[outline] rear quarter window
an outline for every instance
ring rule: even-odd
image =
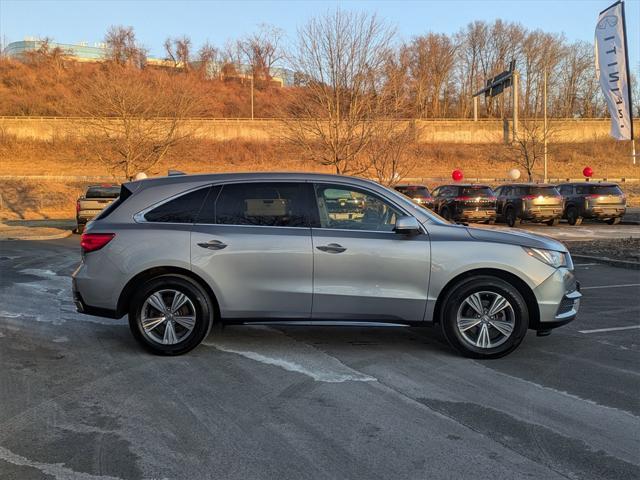
[[[206,198],[213,189],[210,187],[205,187],[186,193],[168,201],[151,210],[144,215],[145,220],[149,222],[178,223],[195,223],[199,213]]]

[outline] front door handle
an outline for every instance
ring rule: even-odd
[[[346,248],[341,246],[341,245],[335,243],[331,243],[329,244],[324,246],[320,246],[316,247],[318,250],[329,253],[341,253],[347,250],[346,249]]]
[[[206,242],[198,243],[198,246],[208,249],[213,250],[219,250],[223,249],[227,247],[227,244],[224,243],[218,240],[212,240],[208,242]]]

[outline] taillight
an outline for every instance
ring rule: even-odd
[[[596,199],[600,197],[600,195],[598,194],[588,194],[590,195],[586,195],[586,198],[592,199]]]
[[[102,248],[112,240],[116,235],[112,233],[82,233],[80,245],[84,253],[86,253],[98,250]]]
[[[497,199],[497,197],[493,196],[489,196],[491,197],[487,197],[487,200],[492,201],[496,201]]]
[[[466,196],[458,196],[460,197],[455,197],[455,201],[468,201],[472,200],[472,197]]]
[[[80,200],[77,200],[76,205],[76,213],[79,213],[81,208],[80,204]]]
[[[537,198],[539,196],[535,195],[526,195],[521,198],[524,200],[532,200]]]

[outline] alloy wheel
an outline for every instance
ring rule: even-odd
[[[471,346],[483,349],[495,348],[507,341],[512,334],[515,326],[515,313],[513,307],[507,299],[498,293],[489,291],[479,291],[470,295],[463,301],[458,309],[456,323],[459,334]]]
[[[152,293],[143,304],[139,321],[143,334],[154,342],[165,345],[171,345],[179,343],[187,338],[192,332],[196,323],[196,312],[193,302],[182,292],[172,289],[163,289]]]

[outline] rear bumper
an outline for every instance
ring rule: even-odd
[[[622,217],[626,211],[626,207],[622,206],[595,206],[585,210],[584,217],[589,218],[593,218],[600,219]]]
[[[563,211],[562,206],[557,208],[532,208],[524,210],[521,215],[524,220],[539,221],[551,220],[557,218],[561,218]]]
[[[72,280],[72,291],[74,304],[78,313],[102,317],[117,319],[121,318],[123,315],[114,310],[87,305],[77,287],[77,283],[75,277]]]
[[[497,216],[496,209],[462,209],[457,211],[457,216],[456,214],[458,220],[481,221],[495,220]]]

